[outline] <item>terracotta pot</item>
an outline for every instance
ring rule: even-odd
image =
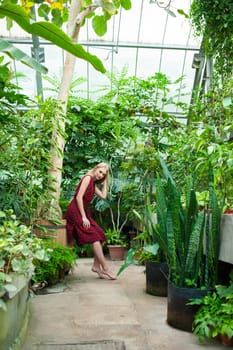
[[[59,243],[64,246],[67,246],[66,227],[66,220],[62,219],[60,224],[54,224],[47,220],[41,220],[36,222],[40,227],[41,225],[41,229],[38,227],[33,229],[33,233],[35,233],[38,237],[43,238],[49,238],[58,243]]]
[[[125,247],[124,247],[120,245],[108,245],[107,248],[108,246],[109,253],[111,260],[124,260],[125,256]]]
[[[222,344],[228,346],[232,347],[233,345],[233,336],[232,338],[228,338],[228,336],[226,335],[220,334],[219,336]]]

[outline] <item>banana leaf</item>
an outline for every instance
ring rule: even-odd
[[[44,66],[39,63],[34,59],[25,53],[21,50],[17,48],[6,40],[0,39],[0,51],[8,55],[11,59],[19,61],[25,65],[41,73],[42,74],[46,74],[49,70]]]
[[[16,4],[5,3],[5,4],[0,5],[0,17],[9,17],[14,21],[23,29],[28,33],[32,34],[45,39],[68,52],[72,54],[76,57],[83,59],[88,62],[92,64],[95,69],[103,73],[105,73],[106,70],[101,61],[97,56],[93,55],[83,49],[82,45],[73,43],[69,36],[65,33],[58,27],[52,23],[46,22],[42,22],[30,23],[30,19],[27,13],[23,9],[22,7]]]

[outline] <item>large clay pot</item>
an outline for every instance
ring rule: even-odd
[[[226,335],[222,335],[222,334],[219,336],[222,344],[226,346],[232,347],[233,345],[233,336],[232,338],[228,338],[228,336]]]
[[[43,238],[50,238],[54,241],[64,246],[67,246],[66,227],[66,220],[62,219],[60,224],[55,224],[47,220],[41,220],[37,222],[38,227],[33,229],[33,231],[38,237]]]
[[[168,281],[168,292],[167,315],[167,320],[168,324],[175,328],[183,330],[188,332],[192,332],[192,325],[194,320],[194,316],[197,311],[199,307],[198,305],[186,305],[191,299],[196,298],[200,298],[206,295],[209,291],[213,291],[213,289],[204,289],[206,290],[195,288],[185,288],[179,287]]]
[[[153,295],[166,297],[167,296],[168,274],[168,267],[166,263],[164,262],[160,262],[146,261],[146,292]]]
[[[108,246],[109,253],[111,260],[124,260],[125,256],[125,247],[124,247],[120,245],[108,245],[107,248]]]

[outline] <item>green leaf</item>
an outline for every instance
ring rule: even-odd
[[[103,73],[106,71],[100,59],[96,56],[92,55],[84,50],[84,48],[79,44],[73,44],[70,38],[61,30],[55,25],[51,23],[43,22],[39,22],[31,25],[31,33],[44,38],[60,47],[77,57],[85,60],[92,64],[95,69]]]
[[[0,300],[0,309],[4,309],[2,310],[7,311],[7,306],[5,302],[1,299]]]
[[[107,3],[109,2],[105,3],[104,2],[103,8],[108,14],[113,15],[117,13],[117,11],[115,7],[112,3]]]
[[[232,104],[232,100],[231,96],[227,96],[229,97],[225,97],[223,100],[223,106],[226,107],[230,106]]]
[[[151,253],[156,256],[158,252],[159,246],[159,244],[158,243],[154,243],[156,244],[144,246],[143,249],[148,252]]]
[[[9,293],[15,292],[17,289],[13,284],[5,284],[4,286],[5,290]]]
[[[39,22],[30,24],[29,18],[25,11],[19,6],[10,4],[6,4],[1,6],[0,7],[0,15],[8,17],[15,21],[17,24],[27,32],[38,36],[43,38],[51,42],[57,46],[67,51],[72,54],[76,57],[83,59],[92,64],[95,69],[103,73],[106,71],[100,59],[96,56],[92,55],[84,50],[84,48],[79,44],[74,44],[70,38],[60,29],[55,25],[51,23],[45,22]]]
[[[42,250],[39,250],[35,253],[34,258],[38,259],[39,260],[44,260],[46,257],[46,253],[45,249],[40,249]]]
[[[181,16],[182,14],[185,18],[189,19],[189,15],[186,13],[181,9],[177,9],[177,11]]]
[[[132,264],[133,264],[137,265],[138,263],[138,262],[134,260],[134,257],[135,251],[132,247],[128,252],[124,263],[121,265],[117,273],[117,276],[119,276],[126,268]]]
[[[97,35],[102,36],[106,33],[107,29],[107,23],[105,16],[95,16],[92,21],[92,24],[93,28]]]
[[[176,17],[175,13],[169,9],[167,8],[164,10],[170,15],[173,17]]]
[[[205,217],[205,211],[203,210],[204,211],[200,212],[196,221],[193,229],[190,235],[189,243],[188,248],[185,265],[185,269],[186,273],[192,272],[194,267],[193,267],[195,263],[195,259],[198,251],[199,245],[199,243],[203,236],[203,231],[204,227],[203,224]]]
[[[5,218],[6,216],[5,212],[1,211],[0,212],[0,218]]]
[[[7,41],[5,40],[0,39],[0,51],[3,52],[8,55],[11,59],[19,61],[24,64],[30,67],[43,74],[46,74],[48,71],[48,69],[44,66],[39,63],[34,59]]]
[[[12,278],[11,275],[7,274],[5,274],[5,281],[9,283],[10,282],[12,282]]]
[[[46,18],[44,19],[49,20],[48,13],[49,15],[50,10],[49,6],[47,4],[43,4],[39,6],[38,9],[38,15],[41,17]]]
[[[132,4],[131,6],[131,0],[121,0],[121,6],[126,10],[132,9],[131,8]]]
[[[5,281],[5,278],[6,274],[0,271],[0,281],[3,280],[1,281]],[[1,268],[5,265],[4,264],[0,266],[2,267]],[[5,263],[4,259],[3,262]]]

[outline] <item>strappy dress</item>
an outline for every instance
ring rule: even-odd
[[[106,237],[104,232],[95,221],[91,218],[91,211],[89,205],[93,198],[95,193],[95,184],[93,179],[90,175],[85,175],[80,181],[75,191],[74,196],[69,205],[65,216],[66,222],[67,240],[69,244],[76,240],[78,245],[81,246],[88,243],[92,243],[96,241],[102,242],[106,240]],[[88,186],[84,194],[83,199],[83,204],[85,212],[87,217],[90,222],[90,228],[84,228],[82,219],[77,203],[76,197],[79,191],[83,179],[87,176],[91,178]]]

